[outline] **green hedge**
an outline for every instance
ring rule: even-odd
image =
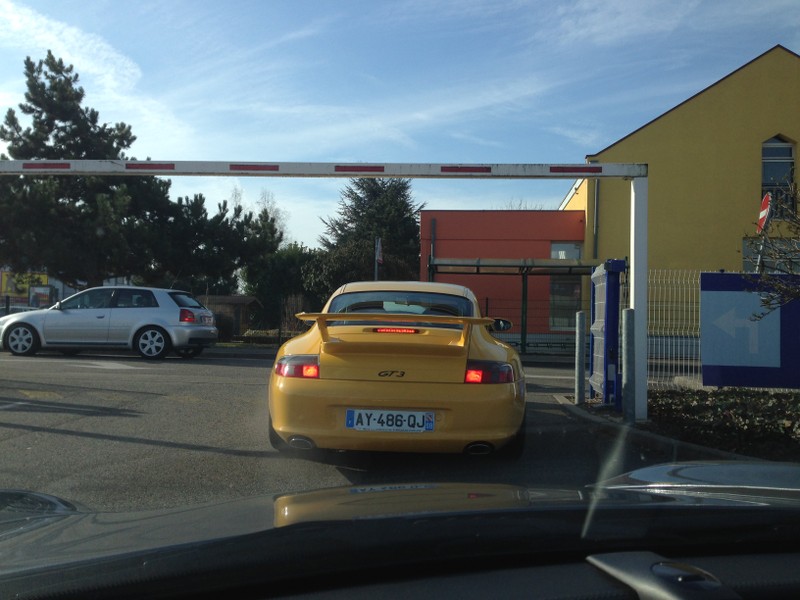
[[[716,391],[662,391],[649,393],[648,416],[651,422],[644,427],[672,438],[749,456],[772,460],[800,461],[800,394],[772,393],[738,389],[724,389]]]

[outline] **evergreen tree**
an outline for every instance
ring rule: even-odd
[[[419,227],[419,213],[423,205],[414,203],[411,193],[410,179],[388,179],[359,178],[351,180],[342,192],[337,216],[322,220],[327,233],[319,238],[324,252],[318,253],[303,272],[307,289],[320,293],[330,293],[338,286],[349,281],[374,279],[375,244],[376,237],[381,239],[383,263],[380,268],[379,278],[393,280],[418,279],[420,246]]]
[[[299,304],[311,310],[318,310],[322,307],[320,300],[305,288],[302,273],[305,267],[316,253],[298,242],[293,242],[281,247],[271,254],[263,254],[244,269],[245,277],[245,292],[258,298],[261,304],[259,319],[261,327],[269,329],[284,328],[285,323],[293,323],[291,308],[299,302],[292,302],[293,299],[300,299]]]
[[[130,193],[118,178],[80,177],[14,177],[4,183],[0,203],[0,211],[4,216],[0,230],[0,261],[18,271],[46,267],[49,273],[73,286],[82,280],[90,284],[99,284],[106,277],[119,274],[118,263],[132,254],[128,241]],[[98,159],[119,159],[135,140],[130,127],[122,122],[112,126],[99,123],[98,111],[80,106],[86,93],[78,86],[79,76],[49,51],[46,59],[35,64],[29,57],[25,62],[27,89],[25,100],[18,109],[32,121],[28,127],[23,127],[13,109],[9,109],[0,130],[0,139],[7,141],[10,157],[18,160],[91,158]]]
[[[0,263],[18,272],[46,269],[49,274],[73,287],[102,284],[104,279],[114,276],[134,276],[140,283],[182,286],[192,290],[222,294],[235,292],[238,286],[235,273],[257,251],[254,239],[263,233],[253,226],[253,215],[238,205],[230,210],[225,202],[219,204],[217,214],[209,216],[203,195],[169,201],[170,182],[153,177],[29,176],[0,178]],[[135,139],[130,126],[120,122],[114,125],[101,124],[96,110],[82,106],[85,93],[74,70],[48,52],[46,59],[35,63],[28,57],[25,62],[27,93],[18,110],[30,119],[30,125],[23,127],[14,109],[9,109],[0,128],[0,139],[7,141],[10,157],[17,160],[98,159],[122,160]]]

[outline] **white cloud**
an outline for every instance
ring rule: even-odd
[[[141,71],[133,61],[117,52],[113,47],[100,37],[56,21],[23,6],[18,5],[10,0],[0,0],[0,44],[32,52],[43,57],[46,50],[52,50],[55,56],[62,59],[68,64],[73,64],[80,74],[91,76],[101,89],[101,93],[129,93],[141,76]]]
[[[67,64],[72,64],[80,77],[79,83],[86,91],[86,105],[98,110],[102,122],[125,122],[133,125],[134,134],[141,140],[157,140],[159,146],[144,144],[141,150],[137,142],[128,153],[141,158],[148,156],[164,158],[162,149],[179,149],[184,146],[173,141],[190,139],[194,130],[177,116],[169,106],[158,100],[144,95],[136,88],[143,74],[136,62],[118,51],[101,37],[54,20],[9,0],[0,0],[0,44],[23,52],[36,60],[50,50]],[[12,94],[6,93],[0,100],[5,106],[13,106],[22,99],[21,93],[17,99],[6,98]]]
[[[540,36],[559,41],[563,45],[575,44],[618,45],[633,38],[673,31],[693,12],[699,3],[698,0],[684,1],[662,0],[605,0],[601,3],[594,0],[576,0],[568,4],[561,4],[555,12],[556,23],[545,31],[540,32]]]
[[[497,148],[502,148],[504,144],[496,140],[489,139],[463,132],[452,132],[448,135],[453,139],[471,144],[488,147]]]
[[[292,116],[291,129],[276,123],[276,127],[257,140],[260,145],[267,139],[270,146],[279,147],[290,155],[320,156],[356,152],[355,148],[367,148],[381,142],[407,149],[417,148],[416,136],[424,133],[435,132],[440,135],[452,136],[452,124],[471,120],[486,121],[501,113],[521,111],[549,86],[532,77],[522,76],[507,80],[478,79],[466,85],[449,86],[427,92],[418,90],[411,95],[380,100],[372,99],[370,104],[346,107],[340,106],[280,106],[272,105],[264,108],[264,114],[282,113]],[[349,159],[369,160],[361,155]]]
[[[59,22],[10,0],[0,0],[0,43],[41,57],[48,48],[74,66],[87,92],[86,104],[98,110],[104,122],[122,121],[131,124],[137,139],[129,153],[139,158],[219,159],[234,156],[252,160],[263,158],[265,151],[280,159],[326,160],[332,158],[374,160],[383,158],[360,156],[360,152],[372,152],[375,144],[385,144],[385,148],[415,149],[419,134],[449,135],[448,127],[471,119],[486,120],[503,113],[517,111],[548,87],[530,75],[494,78],[476,77],[463,83],[438,83],[427,90],[414,90],[400,96],[368,96],[355,100],[342,96],[330,103],[309,102],[308,90],[302,86],[304,67],[313,67],[314,58],[301,54],[264,52],[279,46],[283,48],[324,34],[335,18],[323,18],[286,29],[280,36],[268,37],[258,45],[229,45],[211,37],[200,61],[197,56],[160,96],[147,95],[139,88],[143,69],[102,37]],[[470,3],[473,12],[485,4]]]
[[[595,150],[602,139],[602,134],[597,128],[579,125],[574,127],[558,126],[549,127],[547,131],[564,138],[575,144],[586,151]]]
[[[22,94],[16,94],[6,91],[0,90],[0,107],[9,107],[18,103],[22,98]]]
[[[680,38],[695,36],[703,44],[702,32],[720,33],[736,28],[774,24],[776,28],[783,29],[800,25],[800,14],[796,0],[719,0],[715,1],[685,0],[605,0],[601,3],[594,0],[573,0],[559,3],[545,27],[536,32],[536,39],[555,41],[561,46],[585,47],[589,46],[602,47],[619,46],[636,39],[675,34]]]
[[[267,49],[271,49],[282,45],[312,38],[319,35],[333,19],[321,19],[295,30],[289,31],[278,37],[269,41],[264,45],[259,48],[259,52]]]

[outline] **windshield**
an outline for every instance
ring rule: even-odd
[[[201,554],[205,542],[228,540],[219,569],[246,557],[245,571],[277,573],[302,565],[314,576],[334,578],[339,559],[362,565],[341,579],[355,586],[414,575],[416,553],[471,571],[487,554],[525,564],[529,549],[584,564],[589,554],[652,550],[675,560],[751,546],[764,555],[799,531],[785,515],[800,508],[800,320],[798,174],[800,47],[794,3],[671,3],[508,2],[296,3],[160,2],[157,13],[129,4],[2,0],[0,6],[0,441],[0,598],[9,573],[124,557],[131,563],[99,574],[142,576]],[[239,546],[250,534],[278,546]],[[168,548],[169,560],[137,554]]]
[[[332,313],[364,312],[410,313],[419,315],[430,314],[460,316],[473,316],[473,307],[470,301],[466,298],[444,294],[404,292],[400,291],[381,291],[379,292],[366,292],[348,293],[337,296],[331,301],[328,311]]]

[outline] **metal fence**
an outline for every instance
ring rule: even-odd
[[[702,377],[700,331],[700,271],[680,270],[653,270],[648,274],[648,389],[694,389],[702,387]],[[781,388],[768,388],[772,392],[794,392],[797,390]],[[623,302],[627,307],[627,297]]]
[[[702,385],[702,377],[700,357],[700,271],[690,270],[651,270],[648,275],[648,389],[694,388]],[[622,307],[628,307],[627,286],[623,284]]]
[[[568,305],[559,299],[548,298],[530,299],[527,303],[524,321],[522,304],[520,299],[486,298],[481,300],[483,314],[490,317],[507,319],[515,325],[510,332],[494,334],[499,338],[515,347],[519,352],[527,354],[574,356],[575,340],[575,315],[577,307],[574,302]],[[523,337],[521,329],[524,322],[526,331]]]
[[[655,389],[695,388],[702,385],[700,354],[700,270],[670,270],[650,270],[648,277],[648,388]],[[518,327],[511,333],[497,335],[526,354],[544,354],[574,357],[575,345],[574,319],[570,326],[543,332],[557,323],[552,318],[556,307],[551,300],[529,301],[527,314],[528,330],[524,349]],[[520,322],[521,305],[519,300],[491,299],[485,301],[484,309],[490,316],[507,318],[516,324]],[[628,284],[623,274],[620,293],[620,310],[629,306]],[[592,325],[587,318],[587,328]]]

